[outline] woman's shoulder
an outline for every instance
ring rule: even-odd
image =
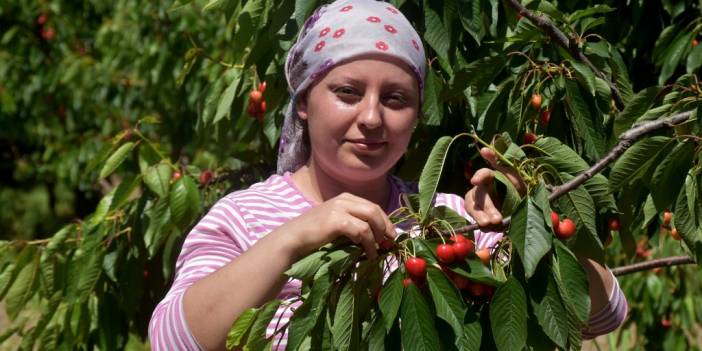
[[[266,179],[251,185],[247,188],[234,191],[229,193],[219,200],[219,202],[234,204],[236,207],[245,209],[250,207],[261,208],[283,208],[287,210],[297,210],[305,208],[309,206],[308,202],[304,197],[291,183],[290,179],[285,175],[273,174]]]

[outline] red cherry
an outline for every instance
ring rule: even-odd
[[[548,125],[549,121],[550,121],[551,111],[547,109],[544,110],[540,112],[540,121],[541,125],[545,126]]]
[[[145,279],[149,277],[150,273],[149,271],[145,269],[143,272],[143,276]]]
[[[682,238],[678,232],[678,231],[674,226],[672,229],[671,227],[671,232],[670,232],[673,239],[680,241]]]
[[[249,101],[255,103],[255,104],[259,104],[262,100],[262,94],[261,92],[257,90],[254,90],[250,92],[249,97]]]
[[[258,92],[259,90],[262,95],[265,92],[266,88],[266,83],[267,82],[263,81],[259,83],[258,88]]]
[[[405,277],[403,280],[403,287],[406,288],[411,284],[413,284],[414,283],[412,279],[409,277]]]
[[[576,228],[575,224],[574,223],[571,219],[567,218],[560,222],[558,228],[558,232],[555,234],[561,239],[567,239],[571,237],[575,234]]]
[[[608,226],[611,231],[619,231],[620,229],[620,223],[618,217],[614,216],[609,218],[608,219]]]
[[[477,249],[476,254],[483,264],[487,264],[490,262],[491,256],[490,250],[488,248],[484,248],[479,250],[478,251]]]
[[[523,139],[523,144],[533,144],[538,138],[535,133],[528,132],[524,134]]]
[[[693,39],[691,42],[691,46],[694,47],[696,47],[699,43],[700,42],[696,39]]]
[[[533,108],[538,110],[540,107],[542,102],[542,98],[540,94],[536,93],[532,95],[530,103]]]
[[[49,41],[53,39],[55,35],[55,30],[52,28],[54,27],[48,27],[44,29],[43,29],[41,33],[42,38],[46,40],[47,41]]]
[[[452,246],[448,244],[441,244],[437,246],[436,250],[436,254],[439,261],[446,264],[449,264],[455,261],[455,252]]]
[[[477,297],[483,296],[487,291],[486,287],[484,284],[476,282],[472,282],[468,288],[468,290],[471,294],[472,296]]]
[[[258,115],[258,105],[255,103],[251,101],[250,100],[247,108],[247,112],[250,116],[255,117]]]
[[[663,224],[667,226],[668,225],[669,225],[672,219],[673,215],[669,210],[665,210],[663,216]]]
[[[47,21],[48,19],[48,15],[45,13],[41,13],[36,20],[36,23],[40,25],[44,25]]]
[[[662,328],[665,329],[669,329],[672,325],[672,321],[668,318],[662,318],[660,322]]]
[[[405,267],[408,273],[411,277],[418,278],[423,278],[426,272],[426,261],[422,258],[416,257],[412,257],[405,261]]]
[[[178,181],[182,176],[183,175],[179,172],[177,171],[172,174],[172,180],[174,181]]]
[[[213,175],[211,171],[207,170],[206,170],[202,172],[201,173],[199,179],[201,185],[205,185],[209,183]]]
[[[464,290],[468,288],[470,284],[470,283],[469,279],[459,275],[455,275],[452,279],[455,285],[458,289]]]
[[[455,243],[464,242],[467,240],[464,235],[458,234],[454,235],[452,235],[449,239]]]
[[[472,241],[467,241],[463,242],[458,242],[453,244],[452,246],[457,260],[462,261],[468,256],[469,252],[471,252],[473,248],[473,246]],[[470,244],[467,243],[470,242]]]
[[[261,102],[259,106],[259,111],[260,109],[261,114],[265,114],[265,113],[267,109],[267,105],[265,100]]]
[[[558,230],[560,221],[558,213],[557,213],[554,211],[552,211],[551,214],[552,226],[555,232],[559,231]]]
[[[392,250],[394,246],[394,241],[390,239],[386,238],[379,243],[379,247],[381,251],[385,251],[386,252]]]

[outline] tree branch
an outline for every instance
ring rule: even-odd
[[[634,264],[617,267],[611,269],[612,273],[616,276],[620,276],[637,272],[644,271],[659,267],[668,267],[677,265],[692,264],[696,263],[694,259],[688,256],[675,256],[673,257],[669,257],[658,259],[651,260]]]
[[[618,158],[632,145],[634,141],[644,135],[666,127],[672,127],[689,119],[693,111],[688,111],[671,116],[667,118],[644,122],[635,127],[628,130],[620,135],[618,144],[590,168],[564,184],[555,187],[549,196],[549,201],[552,201],[572,190],[576,188],[592,177]]]
[[[634,141],[642,136],[666,127],[672,127],[688,120],[692,114],[693,110],[677,114],[666,118],[644,122],[628,130],[620,135],[618,144],[601,159],[588,169],[564,184],[554,187],[548,199],[552,202],[561,196],[573,190],[581,185],[596,174],[603,170],[606,166],[614,161],[632,145]],[[455,232],[462,233],[469,232],[480,228],[476,223],[470,225],[457,228]],[[511,223],[511,217],[503,218],[502,224],[505,228]]]
[[[598,77],[604,80],[612,91],[612,95],[617,106],[620,110],[625,106],[619,90],[614,83],[609,80],[605,74],[596,67],[592,63],[579,48],[574,37],[568,37],[550,21],[549,17],[537,15],[530,11],[517,0],[506,0],[507,4],[520,14],[528,19],[543,30],[550,36],[552,40],[565,49],[576,59],[586,64],[594,73]]]

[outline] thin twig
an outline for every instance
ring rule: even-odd
[[[693,110],[677,114],[666,118],[645,122],[628,130],[620,135],[618,144],[606,155],[591,167],[569,181],[559,186],[554,187],[548,198],[550,202],[569,192],[578,187],[598,173],[608,165],[614,161],[632,145],[634,141],[642,136],[666,127],[672,127],[688,120],[692,114]],[[454,230],[458,233],[464,233],[473,231],[480,228],[478,224],[471,224]],[[511,217],[503,218],[502,225],[505,227],[509,225],[511,221]]]
[[[579,48],[574,36],[569,38],[559,29],[552,23],[548,17],[537,15],[530,11],[517,0],[505,0],[509,5],[522,16],[528,19],[547,33],[552,39],[552,40],[565,49],[576,59],[584,63],[594,72],[596,76],[604,80],[611,89],[613,98],[619,109],[623,109],[624,103],[619,90],[614,83],[609,80],[606,75],[595,66]]]
[[[644,271],[659,267],[668,267],[677,265],[692,264],[696,263],[692,257],[686,256],[675,256],[673,257],[669,257],[651,260],[634,264],[611,268],[612,273],[616,276],[620,276],[637,272]]]

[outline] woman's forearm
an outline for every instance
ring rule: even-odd
[[[213,273],[192,284],[186,291],[183,298],[184,315],[193,336],[205,350],[223,350],[226,336],[234,320],[248,308],[259,306],[269,300],[273,299],[280,291],[285,282],[282,275],[295,261],[295,243],[291,241],[292,235],[274,230],[259,241],[243,254]]]

